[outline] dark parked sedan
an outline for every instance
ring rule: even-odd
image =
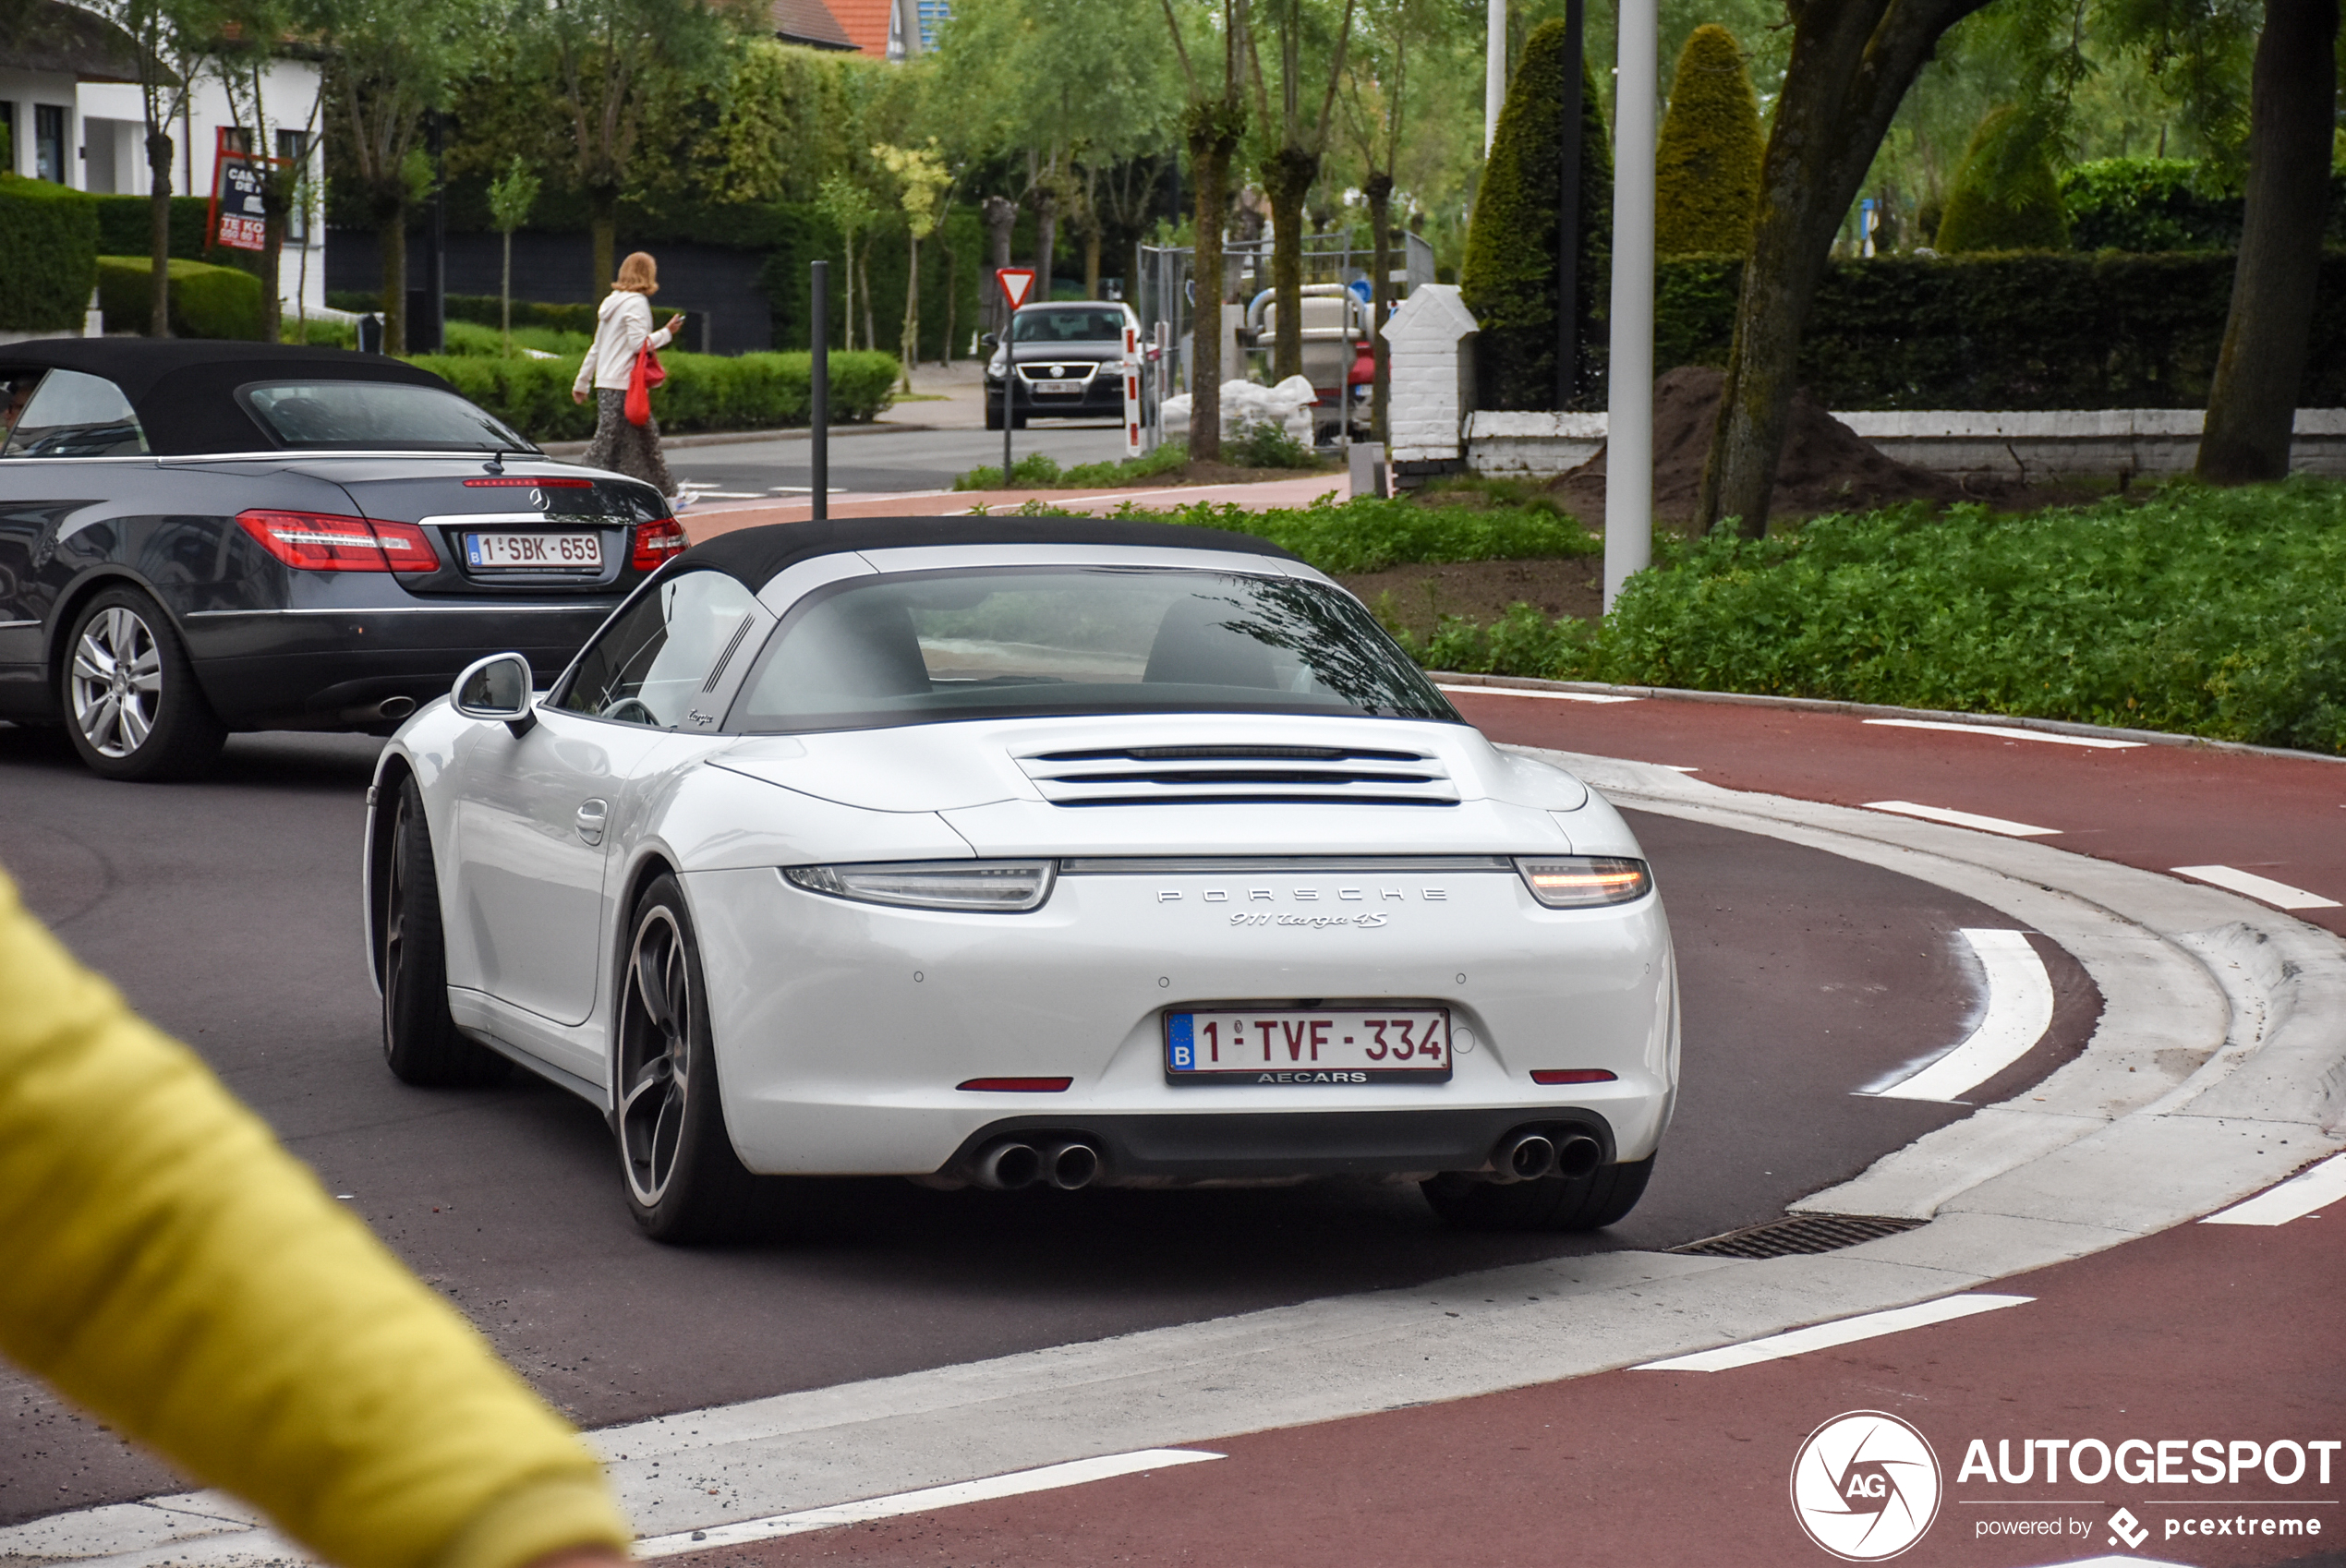
[[[83,760],[108,778],[148,779],[184,776],[206,766],[233,730],[388,730],[484,653],[516,648],[550,681],[630,589],[685,544],[665,500],[649,485],[557,463],[428,372],[386,357],[319,348],[208,342],[51,340],[0,347],[7,400],[0,460],[0,719],[63,724]]]
[[[1138,324],[1128,307],[1116,302],[1094,301],[1028,305],[1013,314],[1010,348],[1007,352],[988,334],[991,354],[985,371],[987,429],[1001,428],[1002,379],[1006,366],[1014,361],[1017,372],[1010,410],[1014,427],[1023,428],[1029,416],[1102,417],[1121,421],[1125,408],[1126,330]]]

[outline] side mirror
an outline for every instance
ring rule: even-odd
[[[999,339],[998,334],[990,332],[981,334],[979,339],[980,346],[990,349],[998,346]]]
[[[451,701],[453,710],[466,718],[504,722],[518,738],[536,725],[532,698],[533,673],[526,657],[510,651],[481,658],[464,669],[453,685]]]

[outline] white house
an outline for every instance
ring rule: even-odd
[[[146,195],[151,190],[145,147],[147,126],[128,38],[94,10],[53,0],[36,0],[21,35],[0,42],[0,127],[6,127],[14,173],[101,194]],[[308,211],[295,212],[281,260],[281,291],[289,316],[305,301],[312,309],[324,306],[324,228],[318,188],[322,180],[319,66],[310,60],[280,58],[269,64],[262,79],[260,112],[265,145],[247,151],[302,161],[310,175]],[[233,145],[245,139],[224,81],[208,69],[194,84],[167,129],[174,141],[173,195],[210,196],[224,130]]]

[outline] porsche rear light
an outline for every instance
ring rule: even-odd
[[[686,548],[687,541],[681,526],[672,517],[635,525],[631,564],[635,571],[647,573],[656,570],[668,560]]]
[[[1054,882],[1056,861],[999,861],[992,862],[931,862],[783,867],[780,874],[793,885],[812,892],[847,899],[908,908],[981,912],[1021,912],[1040,907],[1048,898]]]
[[[1644,862],[1623,857],[1563,856],[1518,859],[1516,865],[1534,897],[1543,906],[1554,909],[1581,908],[1630,902],[1645,896],[1653,887],[1651,875]]]
[[[1614,1071],[1603,1069],[1532,1069],[1530,1076],[1536,1084],[1550,1086],[1595,1083],[1615,1081],[1618,1077]]]
[[[329,514],[255,509],[241,513],[236,520],[244,531],[277,560],[295,569],[323,572],[357,571],[420,573],[437,571],[441,563],[426,534],[417,525]]]
[[[960,1091],[970,1092],[1058,1092],[1067,1091],[1072,1083],[1070,1077],[987,1077],[968,1080],[956,1086]]]

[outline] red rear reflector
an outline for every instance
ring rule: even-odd
[[[672,517],[637,525],[635,530],[631,564],[635,571],[653,572],[674,555],[683,550],[688,542],[681,526]]]
[[[324,572],[349,571],[419,573],[438,571],[440,562],[428,537],[417,525],[335,515],[255,509],[238,514],[239,525],[275,559],[296,569]]]
[[[462,482],[468,488],[591,488],[595,481],[581,477],[538,477],[508,476],[501,476],[467,478]]]
[[[961,1083],[956,1087],[962,1092],[1054,1092],[1066,1091],[1071,1085],[1071,1077],[998,1077],[971,1079]]]
[[[1541,1085],[1563,1085],[1616,1081],[1617,1075],[1610,1070],[1601,1069],[1533,1069],[1530,1074],[1532,1080]]]

